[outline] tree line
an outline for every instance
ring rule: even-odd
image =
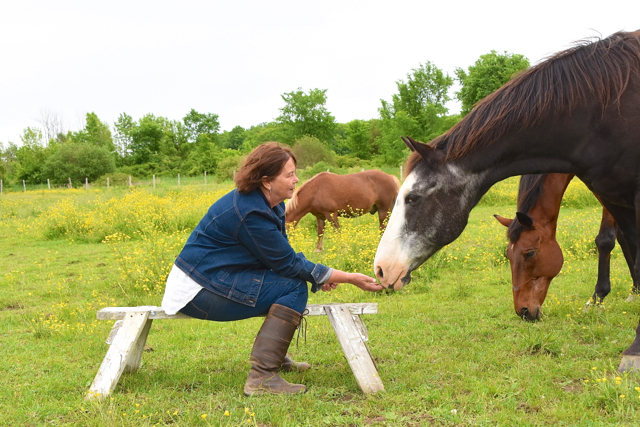
[[[240,126],[221,133],[218,114],[190,110],[180,121],[148,114],[136,119],[123,112],[112,126],[104,122],[93,112],[86,114],[84,128],[78,131],[64,131],[59,117],[49,112],[43,112],[39,127],[26,127],[20,137],[20,145],[13,142],[0,143],[0,177],[5,183],[26,182],[30,184],[47,183],[66,184],[70,178],[74,185],[98,181],[109,175],[113,178],[163,176],[196,176],[206,171],[220,180],[229,179],[245,154],[263,142],[273,140],[292,146],[301,169],[322,162],[335,167],[366,167],[399,166],[409,153],[399,137],[409,135],[418,140],[429,141],[445,132],[471,111],[476,103],[511,79],[513,75],[529,67],[529,60],[522,55],[492,51],[482,56],[466,70],[457,67],[454,78],[429,61],[408,72],[406,78],[396,81],[397,91],[389,100],[381,100],[378,118],[338,123],[326,107],[327,89],[312,89],[306,92],[300,88],[280,96],[285,105],[279,109],[280,114],[274,121],[258,124],[246,129]],[[446,104],[452,99],[451,90],[457,80],[461,89],[452,95],[461,102],[460,114],[449,114]]]

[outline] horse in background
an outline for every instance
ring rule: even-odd
[[[525,320],[532,320],[540,316],[540,308],[546,297],[551,282],[559,273],[563,264],[563,256],[562,251],[556,239],[557,222],[563,196],[574,175],[568,174],[552,173],[548,174],[524,175],[520,177],[516,217],[512,219],[494,215],[498,222],[508,228],[507,235],[509,242],[505,253],[511,264],[514,306],[516,313]],[[611,290],[610,275],[610,254],[615,245],[617,230],[613,216],[603,207],[600,229],[595,240],[599,256],[598,267],[598,276],[594,292],[587,304],[601,304]],[[638,284],[632,269],[631,274],[634,284],[634,292],[638,293]],[[624,242],[620,241],[626,258],[629,254]]]
[[[318,241],[316,247],[316,252],[322,252],[325,222],[328,219],[337,231],[340,227],[338,217],[356,217],[367,213],[373,214],[378,211],[380,230],[384,232],[385,221],[393,207],[400,185],[398,178],[378,170],[369,170],[352,174],[342,175],[326,172],[322,172],[314,176],[299,187],[286,205],[285,215],[287,225],[296,225],[306,214],[310,213],[316,217]]]

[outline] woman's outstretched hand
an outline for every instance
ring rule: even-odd
[[[322,287],[322,291],[329,291],[336,288],[338,283],[350,283],[363,290],[373,292],[377,292],[384,289],[377,281],[376,279],[360,273],[349,273],[334,269],[331,275],[327,281]]]
[[[366,291],[375,292],[381,291],[383,288],[377,281],[376,279],[359,273],[350,273],[349,282],[361,289]]]

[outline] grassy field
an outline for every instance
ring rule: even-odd
[[[95,312],[105,306],[160,305],[167,272],[190,232],[210,204],[231,188],[231,184],[167,186],[161,188],[65,189],[5,193],[0,198],[0,351],[0,425],[155,426],[439,426],[636,425],[640,412],[640,374],[617,375],[621,352],[631,344],[640,313],[638,302],[626,302],[631,282],[619,248],[612,255],[612,292],[601,309],[582,310],[592,293],[597,271],[594,240],[601,213],[596,201],[579,182],[570,184],[557,233],[565,254],[564,269],[552,284],[540,322],[525,323],[514,314],[508,264],[504,258],[505,230],[491,215],[514,216],[517,178],[498,183],[473,211],[464,234],[415,272],[413,281],[402,291],[370,294],[344,284],[334,292],[313,294],[309,303],[336,302],[378,302],[379,314],[366,316],[370,348],[387,391],[372,396],[362,396],[330,324],[325,317],[308,318],[307,342],[291,348],[293,357],[312,363],[312,370],[284,377],[308,385],[306,395],[246,397],[242,394],[251,346],[262,319],[225,323],[194,321],[154,321],[139,373],[123,376],[111,397],[101,401],[83,400],[108,347],[104,343],[113,322],[96,320]],[[324,253],[315,254],[315,221],[307,216],[290,236],[293,246],[313,260],[342,269],[370,274],[379,235],[376,217],[370,216],[342,220],[342,234],[327,230]]]

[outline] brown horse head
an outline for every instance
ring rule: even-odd
[[[563,263],[563,256],[559,245],[555,238],[555,228],[550,230],[549,224],[536,224],[529,215],[518,212],[515,219],[510,219],[495,215],[496,219],[503,225],[510,228],[514,221],[521,227],[520,234],[513,239],[512,233],[506,252],[511,265],[514,306],[516,313],[525,320],[538,320],[541,313],[541,306],[545,299],[551,281],[561,270]]]

